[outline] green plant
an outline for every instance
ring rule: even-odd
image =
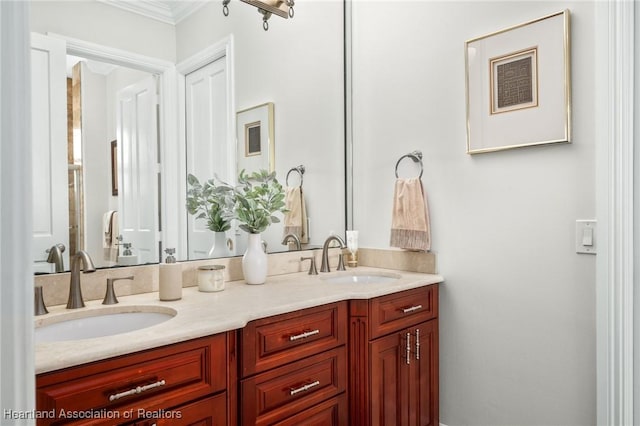
[[[210,179],[202,184],[199,181],[194,175],[189,174],[187,178],[187,182],[189,186],[187,193],[187,209],[189,213],[193,215],[198,214],[197,218],[203,218],[207,220],[207,228],[212,231],[217,232],[223,232],[229,230],[231,226],[230,221],[231,214],[228,210],[228,206],[232,203],[233,193],[233,189],[225,185],[215,185],[214,179]]]
[[[283,188],[277,180],[275,176],[275,172],[270,173],[266,170],[262,170],[249,174],[242,170],[238,177],[238,186],[234,188],[233,207],[232,211],[233,217],[240,222],[240,228],[249,233],[255,234],[264,232],[270,224],[280,222],[280,219],[273,214],[275,213],[285,213],[288,211],[285,207],[284,199],[285,195]]]

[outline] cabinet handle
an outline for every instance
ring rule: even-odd
[[[412,334],[408,333],[406,335],[406,364],[410,364],[411,345],[410,343],[411,335]]]
[[[320,329],[314,329],[316,330],[307,331],[303,332],[300,334],[290,336],[289,339],[290,341],[294,341],[312,336],[320,333]]]
[[[402,310],[404,314],[414,312],[423,308],[424,307],[420,304],[421,305],[415,305],[407,308],[403,308]]]
[[[132,395],[139,394],[146,391],[163,386],[166,384],[165,380],[161,380],[154,383],[142,386],[138,386],[127,391],[122,392],[114,394],[109,396],[109,401],[114,401],[124,397]]]
[[[416,335],[416,360],[419,360],[420,358],[420,330],[418,329],[417,328],[415,333]]]
[[[312,388],[320,385],[320,381],[316,380],[316,381],[309,383],[306,384],[298,388],[294,388],[290,389],[290,395],[292,396],[297,394],[298,393],[306,391]]]

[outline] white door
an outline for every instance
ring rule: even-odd
[[[186,103],[186,143],[187,173],[195,175],[202,182],[212,178],[216,175],[227,182],[232,182],[235,172],[235,151],[230,149],[228,129],[229,118],[228,103],[226,57],[223,57],[187,75],[185,91]],[[205,220],[201,219],[197,220],[189,214],[187,235],[189,251],[189,259],[197,259],[206,258],[214,240],[214,233],[207,229]],[[233,233],[228,231],[226,235],[232,239]]]
[[[117,127],[119,193],[118,198],[118,213],[120,232],[123,243],[131,243],[133,254],[138,256],[137,263],[159,262],[159,250],[158,231],[159,227],[158,208],[158,174],[159,170],[157,128],[157,76],[151,76],[118,92]]]
[[[57,244],[63,244],[68,249],[63,253],[65,268],[69,267],[68,255],[69,238],[67,142],[66,56],[66,45],[64,41],[33,33],[31,37],[32,111],[33,199],[33,256],[35,272],[53,272],[53,265],[46,262],[48,249]]]

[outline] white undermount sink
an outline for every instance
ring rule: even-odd
[[[39,343],[78,340],[116,335],[153,326],[172,319],[177,313],[174,309],[162,306],[115,306],[81,311],[73,311],[48,318],[36,319],[35,342]]]
[[[350,272],[343,273],[339,272],[337,274],[329,276],[321,276],[320,278],[325,281],[330,283],[341,284],[359,283],[364,284],[378,284],[387,283],[395,281],[402,277],[399,274],[382,272]]]

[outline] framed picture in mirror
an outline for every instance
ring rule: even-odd
[[[474,154],[527,146],[571,142],[570,113],[571,109],[570,68],[569,9],[467,41],[465,45],[466,63],[467,149],[467,153]]]
[[[236,118],[237,152],[238,170],[244,170],[250,173],[261,169],[265,169],[271,171],[275,171],[275,150],[274,127],[274,104],[270,102],[239,111]]]
[[[117,140],[113,140],[111,143],[111,172],[112,192],[112,196],[118,196],[118,165],[117,144]]]

